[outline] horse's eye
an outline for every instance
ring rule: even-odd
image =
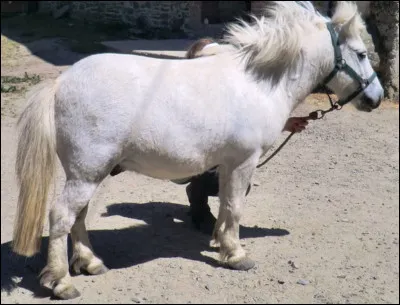
[[[357,55],[359,60],[362,60],[366,58],[367,57],[367,53],[365,52],[358,52]]]

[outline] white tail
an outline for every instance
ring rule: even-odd
[[[17,211],[14,227],[12,247],[14,252],[26,256],[31,256],[37,253],[40,248],[41,240],[46,212],[46,204],[50,185],[53,179],[55,170],[56,150],[56,139],[55,130],[54,107],[55,92],[57,87],[56,81],[52,80],[50,85],[47,81],[34,89],[26,107],[18,121],[19,132],[17,154],[15,167],[19,186],[19,194]]]

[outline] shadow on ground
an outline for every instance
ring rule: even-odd
[[[206,263],[215,267],[222,266],[215,259],[201,254],[202,251],[217,251],[209,246],[209,237],[193,229],[188,215],[189,207],[178,204],[170,203],[148,202],[143,204],[125,203],[113,204],[107,207],[107,212],[101,217],[119,216],[137,219],[144,221],[145,225],[134,226],[121,229],[109,230],[95,230],[89,231],[90,239],[96,253],[101,257],[108,268],[113,269],[127,268],[159,258],[166,258],[179,257]],[[46,288],[41,288],[37,277],[46,262],[48,243],[48,237],[43,237],[40,254],[32,258],[21,257],[11,251],[10,241],[1,245],[1,290],[10,293],[18,286],[30,290],[38,298],[51,296],[51,292]],[[251,238],[271,236],[284,236],[290,234],[286,229],[270,229],[254,227],[240,227],[240,238]],[[71,256],[71,245],[69,239],[69,259]]]
[[[58,66],[66,66],[71,65],[83,58],[92,54],[110,52],[110,49],[100,43],[106,39],[123,39],[126,35],[117,29],[99,28],[93,25],[88,25],[77,21],[66,19],[55,19],[48,15],[44,14],[34,13],[34,14],[10,16],[1,19],[2,49],[2,56],[7,57],[5,53],[8,49],[3,45],[6,41],[3,36],[12,42],[16,42],[26,47],[32,54],[53,65]]]
[[[151,54],[146,53],[146,51],[152,52],[157,51],[169,52],[174,51],[185,51],[189,46],[192,41],[184,39],[162,39],[158,40],[144,39],[132,39],[129,29],[121,25],[103,25],[85,24],[83,21],[71,20],[67,18],[59,19],[55,19],[48,15],[37,13],[32,14],[2,17],[1,22],[1,34],[12,42],[16,42],[25,46],[32,54],[53,65],[58,66],[69,66],[89,55],[108,52],[134,54],[158,58],[177,59],[181,57],[177,56],[164,54],[163,55]],[[5,51],[6,49],[2,44],[2,57],[6,57]],[[112,44],[111,48],[107,43],[103,44],[103,42],[108,42]],[[133,50],[141,50],[136,53]],[[2,39],[2,43],[6,41]]]

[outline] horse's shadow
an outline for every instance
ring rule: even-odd
[[[210,237],[199,232],[192,227],[187,206],[169,203],[150,202],[143,204],[121,203],[109,205],[102,217],[107,217],[116,215],[141,220],[147,223],[121,229],[111,230],[90,230],[89,234],[95,253],[102,258],[106,266],[111,269],[126,268],[159,258],[180,257],[203,262],[216,267],[221,266],[219,262],[212,258],[201,254],[203,250],[214,251],[209,245]],[[10,293],[18,286],[32,291],[36,297],[49,297],[52,293],[45,288],[40,287],[37,276],[46,263],[48,243],[48,237],[43,237],[40,254],[32,258],[20,257],[11,251],[10,241],[1,245],[1,289]],[[282,236],[290,234],[286,229],[269,229],[254,227],[240,227],[240,238],[250,238],[270,236]],[[69,258],[71,256],[71,243],[68,239]]]

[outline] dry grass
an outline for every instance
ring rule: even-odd
[[[19,48],[19,43],[3,35],[1,35],[1,58],[2,64],[3,66],[3,61],[17,58],[17,56]]]
[[[23,84],[30,86],[34,85],[40,82],[41,80],[39,75],[29,75],[25,72],[24,76],[23,77],[13,76],[1,76],[1,93],[23,92],[27,89]]]

